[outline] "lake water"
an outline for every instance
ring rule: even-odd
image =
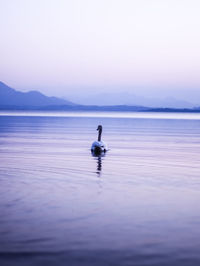
[[[151,265],[155,266],[176,265],[200,265],[200,114],[105,113],[44,113],[1,113],[0,118],[0,255],[0,264],[4,266],[11,265],[23,266],[32,265],[138,265]],[[92,157],[90,150],[90,146],[97,137],[96,129],[99,123],[103,125],[103,140],[107,143],[109,150],[104,157]]]

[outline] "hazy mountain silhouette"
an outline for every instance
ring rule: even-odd
[[[156,108],[147,103],[145,104],[136,104],[130,96],[130,104],[126,103],[123,104],[123,99],[121,94],[121,100],[117,105],[112,102],[98,101],[96,105],[93,100],[93,103],[88,105],[79,104],[75,104],[70,101],[55,97],[49,97],[37,91],[21,92],[11,88],[2,82],[0,82],[0,110],[41,110],[68,111],[136,111],[171,112],[200,112],[200,107],[193,108],[187,105],[189,103],[184,103],[178,104],[174,107],[164,105],[164,103],[156,105]],[[102,94],[102,97],[116,101],[119,96],[117,93],[116,98],[115,99],[113,93],[113,100],[110,94]],[[175,100],[176,104],[178,102]]]
[[[17,106],[26,107],[30,106],[35,107],[53,106],[66,105],[74,105],[72,102],[62,99],[55,97],[49,97],[37,91],[33,91],[25,92],[16,91],[15,89],[11,88],[2,82],[0,82],[0,105],[9,107],[10,106]]]
[[[187,101],[177,99],[173,97],[158,98],[153,96],[151,97],[145,97],[136,95],[132,93],[124,92],[119,92],[115,93],[104,93],[94,94],[89,96],[79,95],[69,98],[70,100],[74,101],[79,104],[90,105],[109,105],[107,106],[114,105],[119,105],[140,106],[146,106],[154,108],[191,108],[195,107],[195,105]]]

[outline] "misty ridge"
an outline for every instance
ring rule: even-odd
[[[0,106],[8,106],[6,107],[17,106],[29,107],[31,106],[36,107],[40,106],[41,107],[51,105],[74,105],[71,102],[66,100],[55,97],[48,97],[41,93],[37,91],[21,92],[11,88],[2,82],[0,82]]]
[[[196,103],[196,105],[188,101],[180,100],[173,97],[158,98],[156,97],[145,97],[137,95],[132,93],[126,92],[121,92],[111,93],[107,92],[109,93],[99,93],[88,96],[80,95],[68,97],[72,102],[75,102],[79,104],[88,105],[102,105],[107,106],[112,105],[116,105],[143,106],[155,108],[193,108],[198,106]]]
[[[49,97],[43,94],[38,91],[34,91],[24,92],[18,91],[8,86],[4,83],[0,81],[0,109],[3,110],[64,110],[103,111],[184,111],[200,112],[200,108],[189,102],[178,100],[172,97],[170,98],[159,99],[157,98],[149,98],[143,97],[128,93],[103,93],[89,96],[85,97],[81,95],[72,97],[71,96],[70,100],[56,97]]]

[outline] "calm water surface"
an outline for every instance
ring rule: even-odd
[[[0,114],[0,261],[1,265],[146,265],[200,265],[200,119],[199,115],[188,114],[184,116],[173,114],[168,117],[164,116],[144,114],[140,117],[128,115],[74,115],[70,114],[62,115],[26,115]],[[103,124],[103,139],[108,145],[110,149],[104,157],[93,157],[90,152],[91,143],[97,138],[96,128],[98,124]]]

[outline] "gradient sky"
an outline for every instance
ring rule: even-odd
[[[5,0],[0,0],[0,80],[13,87],[24,91],[36,89],[48,95],[66,96],[75,95],[86,95],[103,92],[119,92],[124,91],[145,96],[153,95],[157,97],[174,96],[184,100],[196,101],[200,94],[200,0],[194,0]]]

